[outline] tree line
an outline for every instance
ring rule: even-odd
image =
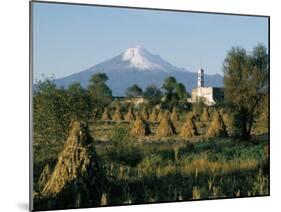
[[[41,142],[52,142],[61,141],[67,135],[69,124],[72,119],[81,120],[88,122],[96,120],[102,113],[104,108],[108,106],[113,100],[112,91],[106,83],[108,76],[104,73],[97,73],[90,78],[88,85],[85,89],[78,83],[71,84],[68,88],[58,87],[55,84],[54,79],[45,79],[36,83],[36,88],[33,94],[33,123],[35,140]],[[234,47],[228,52],[223,65],[225,98],[223,103],[215,106],[223,108],[233,115],[234,119],[234,125],[238,136],[244,139],[249,139],[254,125],[261,113],[268,110],[268,74],[269,76],[268,67],[269,62],[267,50],[263,45],[257,45],[250,54],[245,49],[238,47]],[[126,97],[131,98],[131,97],[142,96],[148,99],[151,107],[161,103],[161,107],[171,110],[174,106],[178,106],[180,102],[190,96],[184,85],[171,76],[165,79],[161,88],[159,88],[155,85],[149,85],[144,91],[136,84],[129,87],[126,91]]]
[[[44,142],[62,140],[66,135],[70,121],[74,119],[88,122],[96,120],[102,113],[105,107],[109,106],[113,100],[112,91],[106,83],[108,76],[104,73],[95,73],[90,79],[87,87],[83,88],[79,82],[71,84],[67,88],[61,87],[57,87],[53,78],[48,78],[37,82],[35,90],[33,94],[33,112],[34,132],[37,140],[41,140]],[[171,108],[179,103],[179,101],[189,95],[182,83],[177,82],[174,77],[169,77],[163,82],[162,90],[153,84],[148,86],[143,93],[142,89],[136,84],[130,86],[126,91],[126,97],[129,98],[140,96],[145,97],[148,101],[151,108],[162,102],[162,97],[166,97],[163,103],[162,107]]]

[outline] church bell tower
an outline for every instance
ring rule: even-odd
[[[204,71],[201,67],[198,71],[198,76],[197,87],[199,88],[204,87]]]

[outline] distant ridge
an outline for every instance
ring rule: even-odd
[[[117,56],[77,73],[55,80],[55,83],[59,86],[68,87],[71,83],[80,82],[83,87],[87,86],[90,77],[97,72],[102,72],[108,74],[109,79],[107,83],[112,90],[114,96],[124,96],[127,88],[133,84],[137,84],[144,89],[150,84],[154,84],[160,87],[163,83],[164,79],[170,76],[174,76],[178,81],[183,83],[188,91],[191,91],[196,86],[197,78],[197,73],[178,68],[163,59],[158,55],[151,54],[148,50],[139,45],[129,48]],[[205,74],[205,82],[206,86],[223,87],[223,77],[220,75],[209,75]]]

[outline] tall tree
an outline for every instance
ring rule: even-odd
[[[127,88],[126,91],[126,96],[130,98],[133,97],[141,96],[143,95],[143,91],[142,90],[137,84],[133,84],[133,85]]]
[[[90,78],[88,86],[88,91],[91,97],[92,105],[94,109],[93,110],[93,117],[95,118],[103,113],[103,108],[107,106],[112,100],[112,91],[106,84],[107,79],[108,81],[108,76],[104,73],[100,73],[100,72],[95,74]]]
[[[180,100],[188,96],[185,86],[181,83],[177,82],[177,81],[174,76],[173,78],[172,76],[167,78],[166,78],[163,83],[162,88],[164,91],[165,97],[165,101],[164,103],[167,108],[172,109],[173,107],[178,105],[179,101]]]
[[[185,87],[182,83],[177,83],[175,89],[175,91],[181,100],[182,99],[188,97],[188,94]]]
[[[173,76],[169,77],[165,79],[163,84],[162,87],[165,91],[165,93],[167,96],[172,94],[175,90],[175,88],[177,84],[177,79],[176,81],[175,77],[171,77]]]
[[[35,142],[45,142],[43,143],[62,141],[66,136],[71,117],[71,108],[69,102],[69,97],[66,90],[61,88],[57,88],[55,84],[53,79],[45,79],[47,80],[37,82],[37,88],[33,95],[33,122],[34,134]]]
[[[144,97],[145,97],[149,100],[150,104],[154,106],[155,105],[160,103],[161,99],[163,96],[162,92],[161,91],[156,85],[152,84],[148,86],[147,87],[144,92]]]
[[[239,135],[244,139],[249,139],[250,137],[253,125],[259,115],[264,104],[263,103],[268,93],[268,56],[266,48],[262,45],[258,45],[253,50],[251,54],[247,53],[246,50],[238,47],[233,48],[229,51],[225,60],[223,69],[224,71],[225,100],[228,105],[233,109],[235,126]]]
[[[72,118],[76,120],[88,121],[91,117],[92,111],[91,98],[89,92],[83,88],[82,87],[80,84],[81,83],[76,83],[69,85],[69,86],[67,91],[69,96],[69,101],[71,113]]]

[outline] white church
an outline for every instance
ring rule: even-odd
[[[219,87],[205,87],[204,84],[204,71],[201,67],[198,71],[197,88],[192,89],[191,99],[189,99],[189,102],[193,103],[197,102],[201,100],[202,101],[207,105],[210,106],[215,105],[218,101],[222,101],[224,98],[224,89]]]

